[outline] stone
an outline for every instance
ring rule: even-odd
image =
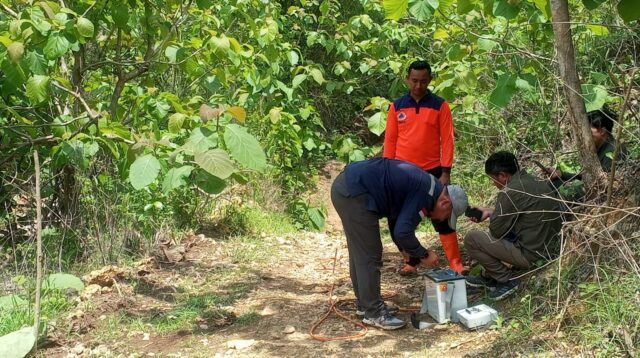
[[[295,327],[291,326],[292,325],[288,325],[284,328],[283,333],[286,334],[291,334],[295,332],[296,331]]]
[[[445,331],[449,329],[449,326],[445,324],[438,324],[433,327],[434,330],[439,331]]]
[[[245,349],[255,344],[256,341],[252,339],[248,340],[244,340],[240,339],[241,340],[232,340],[227,342],[227,347],[231,349],[240,350]]]
[[[78,355],[82,354],[85,350],[84,344],[78,343],[70,350],[71,352],[72,353]]]

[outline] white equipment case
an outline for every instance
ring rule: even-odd
[[[458,311],[467,308],[467,300],[465,280],[463,276],[450,269],[440,269],[436,270],[429,270],[425,272],[425,276],[426,286],[420,313],[427,313],[437,322],[441,324],[450,320],[454,322],[459,322]]]
[[[497,311],[488,306],[484,304],[474,306],[457,311],[457,315],[460,321],[463,325],[469,329],[475,329],[484,327],[491,323],[496,321],[497,317]]]

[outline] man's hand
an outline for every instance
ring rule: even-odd
[[[547,168],[545,174],[549,175],[549,179],[553,180],[561,177],[562,173],[559,169],[549,168]]]
[[[470,217],[469,220],[473,222],[478,223],[484,221],[490,217],[493,213],[494,209],[492,208],[475,207],[475,209],[481,210],[482,214],[480,218],[481,219],[478,219],[474,217]]]
[[[450,173],[446,172],[447,173],[443,172],[440,177],[439,180],[443,185],[449,185],[450,183]]]
[[[437,264],[439,259],[438,257],[433,250],[428,250],[428,255],[425,257],[420,259],[420,263],[425,266],[428,267],[435,267]]]

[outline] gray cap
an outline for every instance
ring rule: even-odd
[[[448,222],[450,229],[456,230],[457,217],[463,215],[468,205],[468,199],[466,194],[462,188],[458,185],[448,185],[447,188],[452,205],[452,210],[451,215]]]

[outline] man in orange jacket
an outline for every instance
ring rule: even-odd
[[[445,100],[429,91],[428,86],[432,79],[431,65],[424,61],[415,61],[409,65],[406,81],[409,88],[408,93],[391,104],[388,113],[385,135],[383,157],[408,161],[417,165],[440,180],[443,185],[450,185],[450,174],[453,162],[454,142],[454,132],[450,108]],[[446,222],[439,222],[433,221],[433,225],[438,233],[446,256],[452,269],[458,272],[463,271],[456,233]],[[404,275],[416,273],[417,263],[401,250],[406,264],[399,272]],[[394,221],[389,221],[390,230],[393,234]]]

